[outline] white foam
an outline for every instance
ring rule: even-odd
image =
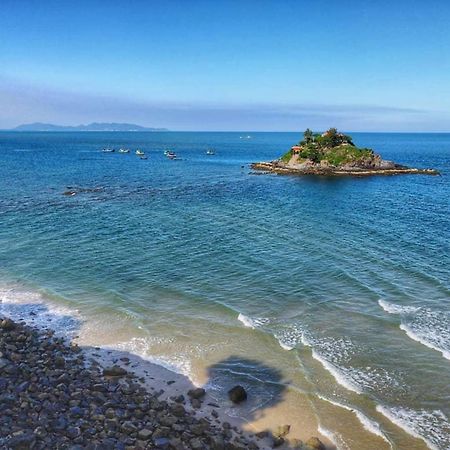
[[[175,355],[172,357],[166,357],[150,355],[149,356],[148,351],[151,346],[150,338],[134,337],[129,340],[110,345],[104,348],[118,349],[123,351],[127,351],[140,357],[145,360],[157,365],[161,366],[171,371],[188,377],[191,381],[192,370],[190,362],[181,355]]]
[[[436,351],[441,353],[444,358],[450,360],[450,349],[441,348],[441,347],[435,343],[441,340],[439,335],[437,336],[430,330],[426,333],[424,333],[424,330],[418,331],[411,328],[407,325],[401,324],[399,329],[404,330],[408,337]]]
[[[315,350],[313,348],[312,353],[312,357],[321,363],[324,368],[333,376],[338,383],[347,389],[359,394],[362,394],[362,389],[356,384],[347,378],[345,377],[344,373],[340,370],[333,364],[326,359]]]
[[[258,328],[265,324],[269,322],[269,319],[265,318],[251,318],[241,313],[239,313],[238,318],[239,321],[249,328],[254,329]]]
[[[414,340],[436,351],[441,353],[444,358],[450,360],[450,316],[448,312],[438,311],[432,311],[431,309],[423,307],[403,306],[390,303],[379,299],[378,303],[384,310],[390,314],[396,314],[401,316],[401,320],[400,329],[404,331],[410,339]]]
[[[330,440],[337,450],[348,450],[348,446],[345,443],[342,438],[338,433],[330,431],[321,425],[319,424],[318,428],[318,432],[323,436]]]
[[[441,450],[450,448],[450,424],[447,417],[439,409],[431,412],[423,410],[416,411],[411,409],[397,407],[391,408],[379,405],[375,409],[406,432],[412,436],[424,441],[431,450]]]
[[[397,305],[386,301],[379,298],[378,303],[382,308],[382,309],[391,314],[410,314],[418,311],[422,308],[418,307],[410,306]]]
[[[63,305],[56,305],[39,292],[25,289],[24,287],[6,285],[0,287],[0,313],[16,321],[22,321],[31,326],[35,326],[41,328],[51,328],[58,335],[72,338],[79,329],[81,320],[78,310],[69,308]]]
[[[280,347],[288,351],[292,350],[297,347],[298,343],[301,342],[301,338],[303,333],[301,329],[293,326],[290,326],[284,329],[279,330],[274,333],[274,337],[278,340]]]
[[[288,351],[293,350],[295,347],[295,345],[290,345],[284,342],[280,339],[278,339],[279,344],[281,348]]]
[[[392,449],[392,445],[391,443],[383,432],[379,424],[375,421],[369,418],[359,410],[333,400],[332,400],[320,395],[317,396],[322,400],[341,408],[345,409],[354,413],[357,418],[360,422],[365,430],[373,434],[378,436],[387,442]]]

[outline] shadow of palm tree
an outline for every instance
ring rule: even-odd
[[[250,421],[258,419],[264,414],[264,410],[272,407],[279,403],[283,400],[283,394],[286,388],[281,371],[276,368],[268,366],[260,361],[235,356],[231,356],[226,359],[218,362],[208,368],[208,380],[207,387],[213,390],[220,404],[225,405],[232,410],[234,409],[236,414],[245,417]],[[228,398],[228,390],[237,385],[243,386],[248,395],[247,400],[238,405],[234,405]]]

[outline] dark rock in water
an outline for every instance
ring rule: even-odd
[[[194,399],[200,399],[204,397],[206,393],[205,389],[201,388],[195,388],[197,389],[192,389],[187,392],[188,396]]]
[[[316,437],[312,437],[307,441],[305,442],[306,446],[314,450],[326,450],[326,448],[324,444]]]
[[[234,403],[240,403],[246,400],[247,400],[247,392],[242,386],[238,385],[228,391],[229,399]]]
[[[124,376],[128,374],[128,372],[124,369],[118,366],[111,366],[113,367],[104,368],[103,371],[103,375],[106,376]]]

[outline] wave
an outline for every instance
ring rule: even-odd
[[[173,357],[157,357],[148,354],[148,351],[151,347],[151,339],[142,337],[134,337],[129,340],[116,343],[108,346],[104,348],[111,348],[129,352],[138,356],[145,360],[157,365],[161,366],[173,372],[186,376],[193,382],[192,377],[192,368],[190,362],[181,355],[173,355]]]
[[[336,448],[338,450],[348,450],[348,447],[345,443],[342,438],[338,433],[330,431],[321,425],[319,424],[318,428],[318,432],[323,436],[330,440]]]
[[[241,313],[239,313],[238,318],[238,320],[246,326],[246,327],[254,329],[258,328],[268,323],[270,319],[266,318],[252,318]]]
[[[431,412],[423,410],[416,411],[411,409],[396,407],[391,408],[379,405],[375,409],[406,432],[412,436],[424,441],[431,450],[441,450],[450,448],[450,424],[448,419],[442,411],[436,410]]]
[[[450,360],[450,314],[442,311],[432,311],[431,309],[423,307],[403,306],[390,303],[380,299],[378,302],[382,309],[390,314],[401,315],[401,320],[400,329],[404,331],[410,339],[414,340],[442,354],[444,358]]]
[[[341,370],[315,350],[313,348],[312,353],[312,357],[321,363],[324,368],[333,376],[338,383],[347,389],[359,394],[362,394],[362,389],[355,383],[345,376],[344,372]]]
[[[57,335],[69,338],[74,336],[79,330],[82,320],[78,310],[69,308],[63,305],[56,305],[39,292],[16,286],[0,286],[0,314],[4,315],[16,321],[22,321],[29,325],[44,329],[51,328]]]
[[[354,413],[362,425],[365,430],[373,434],[378,436],[388,443],[392,449],[392,444],[383,432],[379,424],[375,421],[369,418],[359,410],[327,398],[319,394],[318,397],[322,400],[329,403],[341,408],[345,409]]]
[[[405,306],[393,304],[379,298],[378,303],[382,308],[384,310],[390,314],[408,314],[416,312],[420,310],[422,308],[418,307],[410,306]]]

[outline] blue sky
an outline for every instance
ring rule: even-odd
[[[21,1],[1,0],[0,22],[0,128],[12,127],[20,123],[38,121],[66,124],[76,124],[94,121],[121,121],[180,130],[298,130],[309,126],[319,130],[333,125],[351,131],[450,131],[450,1],[320,1],[249,1],[171,1]]]

